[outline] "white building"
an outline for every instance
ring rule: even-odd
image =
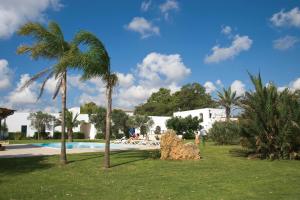
[[[173,117],[180,117],[184,118],[190,115],[194,117],[202,118],[203,120],[201,124],[207,132],[212,126],[214,122],[219,121],[223,121],[226,119],[225,110],[223,109],[207,108],[202,109],[183,111],[173,113]],[[30,120],[27,119],[30,113],[20,112],[16,112],[12,115],[6,118],[6,123],[8,128],[8,132],[20,132],[24,133],[28,137],[33,137],[36,130],[30,126]],[[88,114],[80,114],[80,109],[79,107],[69,109],[73,114],[73,118],[77,113],[79,115],[77,119],[83,122],[79,126],[74,128],[72,132],[82,132],[85,134],[85,138],[94,139],[97,133],[97,131],[94,124],[90,123],[89,120]],[[167,120],[171,118],[166,116],[150,116],[154,123],[149,129],[149,136],[151,140],[155,135],[155,130],[158,125],[163,133],[167,130],[166,124]],[[53,136],[53,132],[57,131],[60,132],[62,128],[58,126],[45,131],[50,132],[50,136]],[[59,113],[48,113],[57,118],[59,118]],[[133,112],[129,111],[125,111],[129,116],[133,116]],[[139,132],[138,128],[136,132]]]
[[[190,110],[186,111],[182,111],[173,113],[173,116],[176,117],[180,117],[184,118],[189,116],[190,115],[193,117],[197,117],[201,119],[202,117],[202,122],[199,124],[207,131],[211,128],[214,122],[219,121],[223,121],[227,118],[226,117],[225,109],[208,108],[204,108],[202,109]]]
[[[23,133],[27,137],[33,137],[36,131],[32,126],[31,128],[31,123],[28,119],[30,113],[26,112],[16,112],[12,115],[7,117],[6,121],[7,129],[8,127],[8,132],[19,132]],[[88,114],[80,114],[80,108],[75,107],[75,108],[68,109],[73,113],[73,117],[78,113],[79,115],[77,119],[78,120],[84,122],[79,125],[79,126],[74,128],[73,131],[76,132],[83,132],[85,135],[85,137],[91,139],[95,139],[95,138],[97,132],[95,127],[93,124],[89,123],[89,119]],[[50,129],[46,129],[45,131],[50,133],[50,136],[53,136],[53,133],[56,131],[60,132],[62,127],[58,126],[57,127],[53,127]],[[48,113],[51,115],[55,117],[55,118],[59,118],[60,113]]]

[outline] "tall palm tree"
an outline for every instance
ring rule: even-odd
[[[218,91],[217,94],[219,98],[218,101],[219,105],[223,106],[225,109],[226,116],[226,120],[229,121],[230,117],[231,111],[232,106],[237,105],[238,101],[239,101],[240,97],[236,95],[236,91],[232,92],[231,87],[228,87],[226,90],[224,87],[222,92]]]
[[[105,147],[104,168],[110,168],[110,146],[111,124],[112,98],[113,89],[116,85],[118,80],[117,75],[111,71],[110,64],[110,59],[108,53],[100,40],[96,36],[89,32],[84,31],[80,31],[75,37],[73,43],[77,47],[82,44],[86,45],[88,47],[87,51],[83,52],[78,48],[73,48],[74,52],[78,53],[70,53],[69,57],[65,56],[65,62],[72,65],[73,67],[82,69],[83,71],[82,79],[85,80],[93,78],[101,78],[104,83],[106,87],[107,109],[106,116],[106,129],[105,138],[106,142]]]
[[[58,94],[61,90],[62,109],[61,138],[61,148],[60,161],[62,165],[67,163],[66,149],[65,142],[65,114],[66,106],[67,74],[67,65],[64,65],[64,67],[60,67],[59,63],[64,60],[64,57],[71,54],[72,47],[71,43],[66,42],[63,35],[62,31],[58,24],[54,22],[50,22],[47,28],[38,23],[28,23],[24,25],[18,30],[18,34],[24,36],[32,36],[35,42],[31,45],[22,45],[18,47],[17,52],[19,54],[23,54],[28,53],[32,59],[44,58],[54,60],[56,60],[57,63],[52,66],[45,69],[36,74],[29,80],[23,85],[22,89],[28,86],[38,79],[44,77],[43,81],[38,98],[39,99],[42,95],[46,84],[48,80],[54,76],[57,81],[56,89],[53,96],[53,100]]]

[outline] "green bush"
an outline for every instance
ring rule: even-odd
[[[229,122],[215,122],[212,127],[209,131],[208,135],[211,139],[214,142],[219,145],[238,144],[239,142],[240,137],[239,134],[239,127],[237,122],[231,121],[227,121]]]
[[[99,132],[95,135],[95,139],[105,139],[104,134],[103,133],[99,133]]]
[[[260,75],[256,76],[251,75],[251,79],[254,86],[254,91],[246,92],[245,96],[242,100],[241,105],[243,112],[239,118],[239,121],[241,130],[242,144],[248,148],[254,151],[257,157],[271,159],[300,159],[300,91],[291,91],[287,89],[280,92],[276,86],[272,83],[265,85],[262,81]]]
[[[73,139],[85,139],[85,134],[82,132],[74,132],[73,135]]]
[[[20,132],[9,132],[8,135],[8,139],[11,140],[21,140],[26,139],[26,135]]]
[[[50,133],[48,132],[41,132],[43,133],[39,133],[39,135],[40,139],[48,139],[50,135]],[[33,137],[34,139],[38,139],[38,132],[35,132]]]
[[[61,132],[55,131],[53,134],[52,138],[55,139],[61,139]],[[67,133],[65,133],[65,138],[67,138]]]

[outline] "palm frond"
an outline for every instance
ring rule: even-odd
[[[49,68],[47,68],[43,70],[36,74],[27,81],[25,82],[23,86],[21,86],[20,91],[24,90],[24,89],[30,85],[38,79],[45,75],[51,71],[51,67]]]

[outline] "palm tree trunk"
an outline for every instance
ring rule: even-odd
[[[69,128],[68,131],[68,140],[69,142],[73,142],[73,136],[72,138],[73,132],[72,128]]]
[[[62,82],[62,115],[61,126],[62,130],[61,137],[61,147],[60,162],[63,166],[64,165],[67,163],[66,149],[65,140],[65,119],[66,101],[66,92],[67,84],[66,86],[67,78],[66,73],[65,71],[64,76]]]
[[[110,140],[111,122],[111,118],[112,100],[112,88],[109,84],[109,86],[107,86],[107,106],[106,119],[106,123],[105,146],[104,163],[104,168],[106,169],[110,167]]]
[[[225,109],[226,115],[226,120],[229,121],[230,119],[230,114],[231,110],[230,107],[226,107]]]

